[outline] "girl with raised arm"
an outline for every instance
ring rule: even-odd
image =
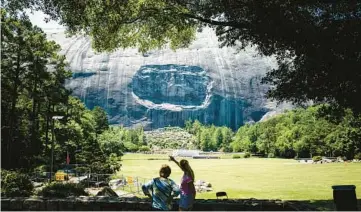
[[[181,180],[180,192],[181,190],[180,196],[179,207],[179,211],[184,211],[191,210],[193,206],[194,201],[196,194],[195,186],[194,185],[194,173],[191,167],[190,166],[188,161],[183,159],[179,162],[172,156],[170,156],[170,160],[174,162],[181,168],[184,173]]]

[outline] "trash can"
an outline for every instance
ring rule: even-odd
[[[336,186],[332,186],[333,192],[333,197],[337,212],[338,211],[357,211],[357,201],[355,189],[357,187],[354,185],[334,185]]]

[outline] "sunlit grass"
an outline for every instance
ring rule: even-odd
[[[229,198],[246,198],[269,199],[296,200],[328,200],[333,198],[331,185],[348,184],[356,185],[357,198],[361,198],[361,163],[343,163],[321,164],[301,164],[294,160],[290,159],[272,159],[250,158],[248,159],[189,159],[191,165],[195,172],[196,180],[201,179],[211,183],[213,188],[213,192],[203,193],[198,193],[196,198],[203,198],[207,199],[216,198],[215,192],[220,191],[226,191]],[[123,168],[117,175],[132,176],[140,177],[144,181],[158,176],[159,167],[163,164],[169,164],[173,170],[170,178],[179,183],[182,173],[180,169],[173,163],[169,161],[167,155],[126,154],[122,159]]]

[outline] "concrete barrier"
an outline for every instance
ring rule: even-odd
[[[147,211],[151,210],[151,203],[149,199],[126,198],[112,197],[70,197],[66,199],[54,199],[32,198],[1,198],[1,210],[6,211],[16,210],[29,211],[95,211],[93,210],[99,211],[103,210],[110,211],[124,211],[128,210],[139,211]],[[292,204],[286,201],[276,200],[239,199],[227,199],[219,200],[213,199],[211,200],[197,199],[192,210],[199,211],[244,211],[242,210],[251,211],[287,211],[308,210],[308,207],[298,205],[294,201]],[[174,200],[173,205],[173,210],[178,210],[177,200]]]

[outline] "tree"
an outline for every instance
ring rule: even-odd
[[[107,130],[102,133],[98,138],[98,140],[101,150],[108,156],[112,155],[110,154],[114,154],[117,156],[122,156],[125,149],[124,142],[121,138],[122,134],[124,133],[122,128],[116,128],[108,130]]]
[[[230,128],[226,127],[222,127],[222,138],[221,147],[223,147],[227,149],[232,141],[233,136],[233,132]]]
[[[194,122],[190,119],[186,121],[185,122],[185,130],[190,133],[191,133],[192,127],[192,123]]]
[[[212,141],[211,136],[208,130],[206,129],[202,129],[202,130],[200,134],[200,141],[201,149],[204,151],[211,151],[212,149]]]
[[[69,28],[70,33],[80,32],[90,35],[93,39],[93,47],[100,51],[108,51],[120,48],[136,46],[143,52],[164,46],[169,42],[171,47],[177,48],[189,45],[195,37],[195,32],[198,27],[209,26],[214,28],[220,41],[227,46],[237,45],[242,49],[249,45],[255,45],[261,54],[269,56],[275,54],[278,64],[278,68],[268,73],[263,82],[273,85],[268,93],[270,97],[279,100],[287,100],[302,104],[308,100],[316,102],[328,102],[345,108],[349,107],[355,112],[361,113],[361,102],[357,100],[361,94],[361,74],[358,70],[361,65],[360,51],[361,47],[359,30],[361,26],[361,1],[338,1],[324,0],[304,1],[272,0],[227,0],[213,1],[209,0],[199,1],[184,0],[118,1],[94,1],[86,3],[82,1],[72,0],[23,0],[14,2],[10,1],[6,6],[12,9],[22,9],[30,7],[41,9],[53,19],[58,20]]]
[[[109,128],[109,125],[107,115],[105,111],[101,107],[97,106],[92,110],[92,115],[94,116],[95,122],[95,129],[97,134],[100,134]]]
[[[1,64],[2,86],[1,112],[2,124],[2,157],[4,164],[3,168],[18,168],[22,167],[31,168],[35,163],[39,162],[40,156],[47,152],[48,137],[50,128],[49,123],[57,106],[66,104],[69,93],[64,86],[64,81],[71,76],[71,73],[65,69],[64,57],[56,55],[60,48],[55,42],[46,40],[46,36],[39,27],[33,27],[27,16],[20,13],[14,14],[10,14],[1,8],[1,51],[2,59]],[[44,133],[46,142],[43,143]]]
[[[221,128],[217,128],[214,132],[213,135],[213,139],[212,137],[213,142],[217,148],[217,149],[222,147],[223,137]]]
[[[45,33],[39,28],[33,26],[26,15],[22,13],[9,13],[1,8],[1,52],[2,56],[1,67],[2,83],[1,116],[2,122],[1,137],[3,168],[10,169],[20,168],[25,171],[30,171],[37,166],[47,164],[54,159],[54,166],[55,170],[66,163],[66,154],[70,154],[71,161],[86,165],[92,169],[109,173],[118,169],[115,161],[119,159],[120,153],[115,156],[110,152],[104,153],[96,139],[97,135],[108,128],[106,113],[100,108],[96,108],[92,111],[88,110],[80,100],[70,96],[70,92],[65,87],[65,80],[71,77],[71,72],[66,69],[65,57],[57,54],[61,48],[53,41],[47,41]],[[54,116],[62,116],[62,119],[51,123]],[[54,148],[54,154],[50,154],[50,150]],[[53,142],[48,141],[50,136]]]

